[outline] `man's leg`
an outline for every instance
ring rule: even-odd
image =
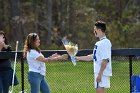
[[[109,76],[105,76],[103,75],[101,79],[101,82],[97,83],[99,82],[96,82],[96,77],[97,79],[98,74],[93,74],[95,75],[94,80],[94,84],[96,89],[96,93],[105,93],[105,89],[110,87],[110,77]]]
[[[105,93],[105,88],[101,87],[97,88],[96,89],[96,93]]]

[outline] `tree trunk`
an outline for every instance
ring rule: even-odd
[[[67,36],[69,34],[67,32],[69,31],[65,29],[67,29],[67,0],[60,0],[60,31],[62,35],[63,36]]]
[[[51,33],[52,29],[52,0],[46,0],[47,10],[47,29],[48,33],[47,34],[47,40],[46,38],[47,42],[45,42],[49,45],[51,45],[52,42],[51,41],[52,31]]]
[[[75,15],[74,6],[74,1],[73,0],[69,0],[69,9],[68,13],[69,19],[68,18],[69,24],[68,22],[69,27],[68,30],[69,28],[69,33],[73,34],[72,35],[72,39],[75,40],[76,40],[76,33],[74,29],[75,21],[75,17],[74,13]]]
[[[38,0],[32,0],[32,10],[34,14],[34,31],[38,33],[39,34],[40,33],[38,27]]]
[[[14,42],[13,41],[13,46],[14,46],[16,41],[19,41],[19,43],[22,42],[22,37],[21,39],[22,36],[20,26],[20,0],[10,0],[10,5],[11,9],[10,7],[11,11],[11,29],[12,27],[11,32],[12,38]]]
[[[3,20],[4,22],[3,17],[3,13],[4,15],[3,10],[2,12],[4,5],[3,7],[4,3],[3,5],[3,0],[0,0],[0,30],[3,30],[4,29],[3,24]]]

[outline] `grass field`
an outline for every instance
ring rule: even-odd
[[[93,83],[94,78],[93,73],[93,63],[91,62],[77,62],[77,65],[75,66],[73,66],[71,62],[51,62],[53,63],[48,63],[46,64],[47,70],[46,75],[46,79],[50,87],[51,93],[95,93],[95,91]],[[113,75],[111,78],[111,88],[109,89],[107,89],[107,93],[130,93],[129,81],[129,66],[128,62],[121,62],[113,61],[112,63],[113,71]],[[25,81],[24,86],[25,84],[25,91],[26,89],[27,93],[30,93],[30,88],[29,84],[27,80],[27,73],[28,67],[26,63],[25,64]],[[19,82],[20,82],[21,76],[20,64],[18,62],[16,71]],[[21,82],[18,86],[14,87],[14,93],[18,93],[21,89]],[[140,69],[140,67],[136,69],[134,66],[133,68],[136,73],[140,72],[140,71],[137,70]],[[133,64],[136,65],[137,67],[137,64]]]

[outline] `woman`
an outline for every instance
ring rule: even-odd
[[[39,36],[35,33],[30,33],[27,37],[25,42],[24,49],[24,55],[27,59],[28,65],[29,65],[28,80],[30,84],[31,89],[31,93],[39,93],[39,90],[42,93],[50,93],[50,90],[48,85],[45,79],[46,68],[45,65],[46,62],[61,60],[66,60],[68,56],[67,54],[61,55],[62,56],[55,54],[50,57],[46,58],[45,58],[41,52],[40,48],[39,50],[40,41]]]
[[[0,93],[8,93],[9,89],[9,86],[12,85],[13,70],[11,66],[11,63],[9,59],[0,59]],[[8,45],[7,40],[7,39],[4,32],[2,31],[0,31],[0,51],[7,51],[5,52],[11,51],[11,46]],[[15,85],[19,84],[18,83],[16,76],[15,79]]]

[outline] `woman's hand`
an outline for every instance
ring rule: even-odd
[[[6,49],[10,46],[8,45],[6,45],[4,41],[0,41],[0,46]]]
[[[57,61],[63,60],[67,60],[68,56],[67,54],[59,55],[56,53],[51,56],[47,58],[48,62]]]
[[[4,47],[5,43],[2,41],[0,41],[0,46]]]
[[[49,57],[50,58],[56,58],[58,60],[67,60],[68,56],[67,54],[60,55],[56,53]]]
[[[63,60],[67,60],[68,58],[68,54],[64,54],[60,56],[62,57],[59,59]]]
[[[60,54],[59,56],[56,52],[54,55],[53,53],[50,57],[50,58],[53,57],[60,57]]]

